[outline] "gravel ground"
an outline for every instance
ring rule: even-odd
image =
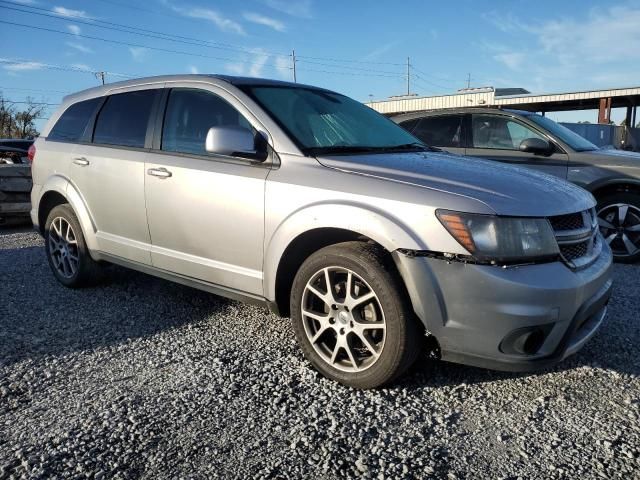
[[[67,290],[56,283],[45,260],[41,239],[31,231],[0,230],[0,277],[3,281],[0,306],[0,479],[16,477],[175,478],[483,478],[640,478],[640,363],[637,346],[640,342],[640,266],[615,266],[617,287],[606,325],[582,351],[553,370],[527,375],[500,373],[422,359],[405,379],[392,388],[375,391],[354,391],[320,377],[299,354],[288,320],[275,317],[262,310],[115,267],[102,287],[77,291]]]

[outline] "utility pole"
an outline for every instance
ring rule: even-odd
[[[105,78],[106,72],[102,71],[98,71],[100,72],[94,72],[94,76],[98,79],[100,79],[103,86],[105,83]]]
[[[411,95],[410,94],[410,59],[411,58],[407,57],[407,96]]]
[[[471,73],[468,73],[467,80],[467,89],[471,88],[470,87],[471,79]]]
[[[296,68],[296,61],[295,50],[292,50],[292,61],[293,79],[294,83],[297,83]]]

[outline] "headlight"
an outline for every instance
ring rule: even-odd
[[[552,228],[547,219],[539,218],[527,218],[505,217],[455,212],[437,209],[436,214],[441,223],[449,232],[474,258],[484,261],[526,261],[557,256],[559,252]]]

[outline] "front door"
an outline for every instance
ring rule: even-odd
[[[519,148],[522,141],[529,138],[539,138],[548,141],[543,135],[521,122],[509,116],[493,114],[473,114],[471,120],[471,128],[469,144],[465,154],[476,157],[481,157],[502,162],[534,169],[566,179],[568,171],[568,156],[557,149],[550,155],[538,155],[526,152],[521,152]]]
[[[201,86],[193,88],[183,87],[170,89],[164,114],[161,140],[155,151],[151,153],[145,167],[147,214],[152,244],[152,266],[188,277],[251,294],[262,295],[262,272],[264,225],[264,194],[269,162],[259,163],[242,158],[206,153],[205,142],[209,128],[217,126],[240,126],[258,129],[257,122],[239,111],[243,106],[233,106],[235,100],[222,90]]]

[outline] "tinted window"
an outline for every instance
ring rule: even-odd
[[[101,110],[96,121],[93,139],[94,143],[144,148],[147,126],[153,102],[158,90],[145,90],[143,91],[129,92],[110,96]]]
[[[426,144],[439,147],[462,147],[462,115],[445,115],[447,116],[423,117],[412,133]]]
[[[49,139],[67,141],[77,141],[81,138],[90,119],[102,98],[95,98],[71,105],[61,116],[52,129],[47,138]]]
[[[537,138],[546,140],[544,137],[528,127],[507,117],[495,115],[473,115],[472,122],[473,148],[487,148],[513,150],[518,150],[522,141],[529,138]]]
[[[216,95],[206,91],[194,89],[173,89],[170,94],[165,115],[162,138],[162,150],[196,154],[207,154],[205,147],[206,136],[210,127],[225,126],[240,126],[246,128],[253,129],[247,120],[233,107],[227,102]]]
[[[598,147],[586,139],[564,126],[559,124],[548,118],[535,114],[529,114],[528,119],[534,122],[561,139],[576,151],[590,151],[597,150]]]

